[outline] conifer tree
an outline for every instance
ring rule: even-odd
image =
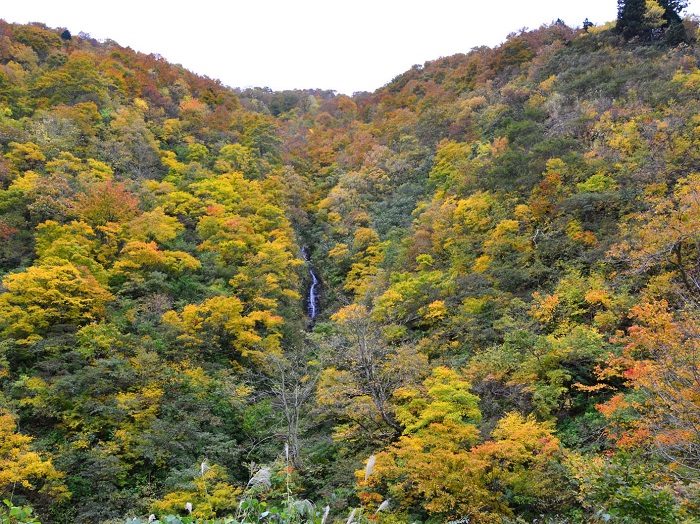
[[[671,27],[676,36],[673,40],[678,40],[677,34],[681,32],[684,40],[685,33],[682,27],[680,14],[687,6],[687,0],[618,0],[618,6],[617,31],[623,35],[627,40],[637,37],[642,40],[647,41],[659,40]]]
[[[646,11],[646,0],[618,0],[618,6],[617,31],[623,35],[626,39],[630,39],[636,36],[641,37],[646,33],[646,27],[644,21],[644,15]]]

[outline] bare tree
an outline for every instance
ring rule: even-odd
[[[268,392],[271,396],[273,407],[277,409],[283,420],[285,431],[284,437],[288,446],[290,458],[294,467],[301,469],[303,465],[300,449],[300,434],[302,430],[302,421],[307,410],[306,405],[313,395],[320,375],[320,362],[315,355],[299,350],[290,350],[283,356],[268,356],[266,364],[267,374],[264,381]]]
[[[398,388],[416,383],[423,375],[427,367],[427,358],[418,352],[413,345],[390,342],[383,333],[382,326],[372,319],[371,312],[362,305],[352,304],[342,309],[333,316],[337,328],[333,336],[327,339],[326,348],[329,353],[328,359],[331,365],[325,369],[322,379],[322,399],[328,404],[336,403],[338,410],[368,432],[375,432],[377,424],[372,418],[372,414],[367,412],[367,404],[373,406],[375,414],[384,426],[384,434],[388,426],[390,433],[378,436],[394,437],[402,433],[403,427],[396,418],[390,400]]]

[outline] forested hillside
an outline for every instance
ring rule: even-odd
[[[152,55],[41,25],[0,24],[0,501],[0,521],[103,524],[154,521],[170,522],[595,523],[699,523],[700,519],[700,74],[696,21],[672,16],[678,2],[649,2],[639,20],[621,11],[625,24],[573,29],[559,22],[510,35],[503,44],[417,65],[375,92],[346,96],[319,90],[231,89]],[[320,281],[319,315],[311,320],[306,308],[312,268]]]

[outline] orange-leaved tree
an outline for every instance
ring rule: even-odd
[[[650,443],[687,476],[697,477],[700,466],[700,360],[700,323],[694,310],[673,313],[665,300],[644,302],[634,307],[631,316],[636,322],[628,331],[622,355],[611,360],[603,375],[620,375],[635,392],[627,396],[620,394],[598,408],[613,421],[619,420],[622,413],[631,411],[637,414],[631,418],[626,417],[626,426],[619,427],[617,435],[622,445]]]
[[[626,344],[621,355],[611,360],[603,375],[622,376],[633,389],[635,395],[617,395],[600,410],[613,419],[625,410],[637,412],[640,416],[629,423],[627,430],[619,432],[623,439],[638,442],[651,439],[661,453],[691,476],[696,477],[700,461],[700,367],[698,362],[700,323],[697,318],[700,290],[700,175],[691,175],[678,181],[671,193],[664,184],[652,184],[646,188],[647,210],[630,217],[625,230],[625,241],[614,247],[611,254],[628,262],[633,270],[653,274],[643,294],[643,299],[630,313],[635,323],[621,340]]]

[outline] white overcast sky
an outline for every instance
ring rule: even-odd
[[[581,26],[585,18],[599,25],[616,18],[616,0],[398,0],[354,0],[350,2],[327,0],[124,0],[105,2],[98,0],[0,0],[0,18],[10,22],[42,22],[51,27],[66,27],[74,34],[84,32],[99,40],[110,39],[143,53],[156,53],[196,73],[218,79],[230,87],[266,86],[276,90],[299,88],[333,89],[341,93],[351,94],[356,91],[374,91],[415,64],[469,50],[480,45],[494,46],[504,41],[508,34],[524,28],[535,28],[560,18],[572,27]],[[689,2],[688,13],[696,13],[700,0]]]

